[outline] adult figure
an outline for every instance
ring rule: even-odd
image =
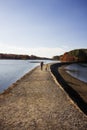
[[[41,65],[41,70],[43,70],[43,62],[41,62],[40,67]]]

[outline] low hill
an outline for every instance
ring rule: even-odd
[[[74,49],[76,50],[72,50],[68,52],[64,53],[64,55],[60,57],[60,60],[63,61],[72,61],[83,62],[87,62],[87,49]]]
[[[76,62],[87,62],[87,49],[75,49],[75,50],[72,50],[68,52],[66,52],[62,55],[61,56],[58,56],[59,57],[60,61],[63,61],[63,62],[73,62],[73,61],[76,61]],[[55,56],[53,58],[55,58]],[[57,57],[57,56],[56,57]]]

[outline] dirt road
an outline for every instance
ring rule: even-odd
[[[44,71],[46,70],[41,71],[39,67],[26,75],[21,79],[15,83],[12,87],[14,89],[11,89],[4,94],[0,95],[0,130],[72,130],[87,130],[87,116],[85,116],[85,114],[79,110],[79,108],[74,105],[71,100],[67,95],[55,82],[50,72],[51,71]]]

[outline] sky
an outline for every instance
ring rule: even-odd
[[[75,49],[83,48],[87,48],[87,0],[0,0],[0,53],[24,54],[48,57],[50,58],[56,55],[60,55],[67,51],[69,51]]]

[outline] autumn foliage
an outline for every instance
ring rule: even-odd
[[[78,62],[87,62],[87,49],[79,49],[77,50],[73,50],[69,52],[64,53],[61,57],[60,55],[60,61],[65,62],[75,62],[73,61]]]

